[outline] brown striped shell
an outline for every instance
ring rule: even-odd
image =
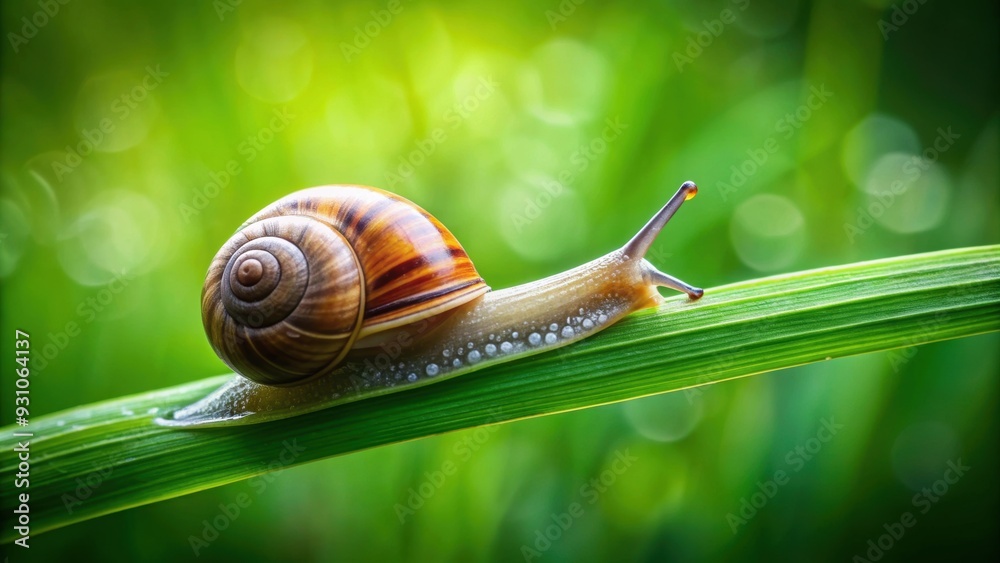
[[[357,339],[448,312],[479,297],[489,290],[458,241],[438,220],[408,200],[376,188],[344,185],[313,188],[290,194],[255,214],[220,250],[210,266],[202,294],[203,323],[214,351],[234,370],[256,382],[272,385],[293,384],[331,371],[344,359]]]

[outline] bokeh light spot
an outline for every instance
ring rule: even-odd
[[[920,150],[917,134],[908,124],[887,115],[872,113],[863,119],[848,132],[843,141],[841,157],[843,167],[846,175],[859,189],[863,189],[864,183],[875,162],[886,153],[895,152],[916,153]]]
[[[74,114],[74,137],[67,143],[72,148],[71,152],[85,159],[93,152],[118,152],[134,147],[145,139],[152,124],[160,112],[155,91],[167,78],[157,76],[147,79],[148,73],[116,72],[93,77],[86,81],[78,94]]]
[[[160,213],[155,205],[146,197],[136,193],[112,189],[95,197],[82,214],[67,227],[58,248],[58,258],[65,272],[79,284],[91,286],[102,284],[124,272],[130,275],[147,270],[162,257],[156,250],[164,234]]]
[[[946,214],[952,189],[950,177],[940,165],[911,154],[891,153],[879,159],[872,168],[864,185],[868,200],[867,208],[878,223],[890,230],[900,233],[915,233],[928,230],[940,224]]]
[[[504,90],[503,79],[498,75],[498,71],[506,73],[505,64],[506,60],[491,61],[483,59],[475,59],[467,62],[453,79],[454,102],[443,115],[446,126],[452,129],[463,129],[473,135],[482,138],[495,138],[497,130],[502,130],[511,120],[511,107]]]
[[[598,52],[576,41],[565,39],[555,39],[538,48],[522,71],[519,82],[519,87],[525,106],[536,117],[549,123],[567,125],[594,118],[603,100],[609,72],[606,61]]]
[[[572,179],[570,183],[578,187],[582,178],[580,167],[579,152],[586,141],[577,127],[553,127],[531,120],[531,123],[524,123],[519,131],[510,133],[500,140],[504,160],[510,173],[529,182],[536,177],[559,176],[564,172],[568,172]],[[606,156],[606,153],[597,156],[598,160]]]
[[[795,203],[787,198],[771,194],[758,194],[741,203],[734,213],[731,223],[730,234],[733,246],[741,261],[752,268],[761,271],[773,271],[790,266],[800,255],[806,243],[804,216]]]
[[[646,438],[660,442],[673,442],[683,439],[691,433],[701,420],[703,411],[703,401],[691,399],[689,395],[683,392],[676,392],[649,397],[627,402],[624,406],[625,417],[637,432]]]

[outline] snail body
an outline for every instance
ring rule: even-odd
[[[455,238],[432,216],[399,196],[363,186],[334,186],[308,189],[286,196],[252,217],[223,247],[211,265],[203,294],[203,320],[213,349],[237,374],[208,396],[157,421],[162,425],[203,426],[263,422],[307,413],[343,403],[440,381],[493,364],[562,347],[599,332],[632,312],[664,302],[656,287],[671,287],[697,300],[703,291],[657,270],[642,257],[666,222],[698,188],[686,181],[671,199],[625,246],[586,264],[543,279],[502,290],[490,291]]]

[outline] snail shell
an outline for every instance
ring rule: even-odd
[[[581,266],[530,283],[490,292],[459,243],[436,219],[405,199],[377,189],[359,186],[337,186],[308,189],[285,197],[256,214],[224,245],[209,269],[202,300],[203,318],[210,342],[221,358],[239,374],[205,397],[156,421],[165,426],[215,426],[264,422],[290,417],[369,397],[444,380],[494,364],[568,345],[599,332],[632,312],[664,303],[657,287],[670,287],[698,300],[704,292],[656,269],[644,256],[667,221],[698,188],[686,181],[661,210],[624,246]]]
[[[271,385],[295,384],[329,372],[345,359],[357,339],[446,313],[482,295],[489,289],[454,236],[436,219],[416,205],[396,195],[373,188],[357,186],[334,186],[303,190],[276,201],[249,219],[225,244],[211,263],[202,294],[202,319],[212,347],[232,369],[254,381]]]

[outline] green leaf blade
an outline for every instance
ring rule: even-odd
[[[226,376],[81,407],[32,420],[31,517],[34,534],[120,510],[217,486],[263,473],[291,441],[304,450],[293,459],[295,464],[479,425],[574,410],[836,358],[1000,330],[1000,245],[944,251],[778,276],[711,289],[699,303],[674,298],[658,310],[638,313],[588,340],[557,351],[491,367],[441,383],[369,399],[286,420],[241,427],[193,430],[167,428],[153,424],[154,417],[202,397],[225,381]],[[16,474],[16,427],[0,428],[0,472]],[[96,471],[104,476],[89,497],[67,504],[80,482]],[[0,506],[9,513],[16,505],[18,490],[7,486],[0,493]],[[4,543],[15,539],[10,527],[2,532]]]

